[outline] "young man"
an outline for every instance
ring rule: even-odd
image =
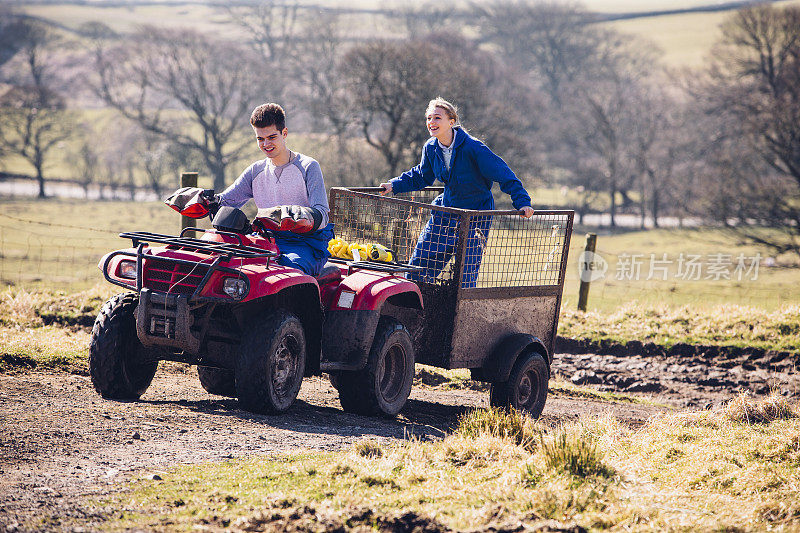
[[[281,253],[278,263],[282,265],[297,268],[313,276],[318,274],[330,255],[327,249],[328,241],[333,238],[332,224],[328,221],[329,209],[324,181],[319,162],[309,157],[292,151],[285,145],[288,132],[285,123],[285,113],[279,104],[268,103],[259,106],[252,112],[250,121],[260,150],[266,154],[266,159],[253,162],[218,198],[220,205],[239,208],[252,197],[260,211],[269,210],[273,219],[289,218],[291,231],[274,230],[276,242]],[[287,224],[280,224],[280,228],[286,228]]]

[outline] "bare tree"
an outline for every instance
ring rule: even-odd
[[[0,99],[0,151],[19,155],[34,168],[39,189],[39,197],[45,197],[45,184],[44,169],[49,156],[57,145],[69,138],[73,131],[71,127],[72,114],[67,110],[65,100],[54,88],[59,85],[51,52],[59,37],[40,23],[22,21],[16,30],[18,53],[5,66],[11,73],[3,78],[12,85]]]
[[[597,49],[607,37],[606,32],[596,25],[596,17],[574,2],[532,2],[521,0],[496,0],[486,3],[473,3],[472,8],[480,22],[478,29],[482,41],[491,43],[499,47],[504,58],[523,72],[534,74],[533,79],[542,80],[542,85],[554,102],[560,103],[563,95],[562,86],[579,78],[595,68]]]
[[[301,6],[297,3],[282,3],[264,2],[250,5],[240,5],[225,7],[230,19],[244,30],[249,37],[247,41],[262,59],[270,63],[294,59],[295,53],[295,48],[300,41],[298,37],[300,26],[300,12]],[[316,30],[316,26],[310,26]]]
[[[748,176],[747,193],[751,208],[747,217],[739,217],[739,230],[752,240],[771,247],[779,253],[792,250],[800,254],[800,8],[793,6],[778,8],[766,4],[739,10],[723,26],[723,35],[709,70],[710,80],[701,96],[709,114],[728,116],[737,124],[738,140],[731,133],[726,141],[738,152],[745,153],[751,148],[760,156],[772,173]],[[777,238],[752,226],[771,227],[779,232]],[[738,170],[727,174],[732,179],[739,179]]]
[[[635,118],[634,103],[637,97],[639,70],[630,57],[618,56],[609,51],[602,77],[585,79],[573,84],[566,112],[571,115],[570,130],[566,132],[567,139],[577,144],[577,153],[583,153],[598,163],[609,199],[610,226],[616,226],[617,196],[627,192],[633,184],[636,174],[632,164],[631,149],[634,145],[632,135]]]
[[[421,146],[428,136],[424,126],[424,111],[430,99],[440,95],[467,106],[473,105],[479,110],[482,91],[486,85],[476,65],[462,64],[447,49],[426,41],[375,41],[356,46],[349,51],[343,59],[341,72],[348,83],[348,101],[355,117],[355,121],[367,143],[378,151],[386,162],[388,174],[395,175],[400,168],[411,165],[418,160]],[[460,64],[458,69],[444,69],[443,65]]]
[[[161,198],[165,188],[169,187],[169,178],[176,175],[176,167],[181,164],[176,159],[176,153],[170,149],[170,144],[162,138],[145,132],[139,139],[135,146],[134,153],[140,167],[143,171],[149,187],[157,197]]]
[[[263,87],[257,74],[258,65],[247,51],[233,43],[214,39],[191,30],[170,30],[149,26],[141,28],[123,43],[96,50],[96,64],[99,77],[96,86],[97,94],[109,105],[144,129],[199,153],[212,174],[215,189],[224,189],[228,165],[239,157],[250,143],[250,135],[243,131],[251,108],[264,99]]]
[[[81,185],[84,190],[84,196],[88,198],[91,185],[97,181],[98,177],[100,161],[99,156],[92,141],[87,135],[82,135],[79,140],[78,149],[70,152],[67,156],[67,161],[77,182]],[[88,129],[88,126],[84,125],[83,129]]]
[[[676,214],[691,208],[687,199],[681,198],[686,188],[680,181],[688,178],[695,164],[702,159],[698,150],[704,141],[697,130],[684,94],[674,86],[670,87],[667,76],[657,76],[641,83],[634,105],[634,120],[632,126],[633,152],[640,201],[641,228],[644,228],[647,214],[651,215],[654,227],[659,227],[659,217],[666,211]]]
[[[343,59],[342,72],[348,83],[349,101],[365,141],[379,152],[386,162],[388,174],[395,175],[400,167],[411,161],[420,144],[425,140],[422,115],[428,101],[437,90],[433,75],[433,65],[437,63],[436,50],[428,44],[413,42],[375,41],[354,47]]]
[[[551,100],[544,113],[543,120],[547,126],[540,128],[547,157],[546,166],[548,173],[582,191],[583,210],[594,209],[600,197],[594,193],[601,187],[606,193],[611,226],[615,226],[620,198],[624,208],[633,204],[629,192],[636,185],[638,172],[634,163],[636,142],[635,135],[640,110],[638,106],[644,78],[651,72],[656,63],[649,47],[619,34],[608,33],[605,39],[594,48],[592,58],[584,60],[591,66],[560,82],[558,102]]]
[[[345,133],[353,121],[353,112],[347,100],[346,82],[340,71],[340,59],[344,54],[345,43],[344,30],[337,15],[328,12],[310,17],[309,25],[315,29],[298,45],[295,64],[294,75],[300,102],[314,119],[311,128],[318,131],[332,131],[341,147],[346,144]]]
[[[392,12],[393,16],[402,20],[409,38],[418,38],[428,34],[440,32],[447,27],[455,27],[464,16],[461,10],[453,5],[434,0],[426,0],[422,2],[409,3]]]

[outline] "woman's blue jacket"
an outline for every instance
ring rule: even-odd
[[[494,208],[494,202],[491,190],[493,182],[498,182],[502,191],[510,196],[515,210],[531,204],[531,199],[520,181],[502,158],[493,153],[484,143],[473,137],[457,125],[454,129],[454,141],[450,169],[446,168],[444,156],[436,137],[431,137],[424,145],[420,163],[416,166],[390,181],[393,193],[400,193],[418,190],[432,185],[437,178],[446,185],[444,191],[433,203],[437,205],[476,210],[490,210]]]

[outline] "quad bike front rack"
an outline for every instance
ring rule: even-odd
[[[131,232],[121,233],[119,237],[131,239],[136,251],[120,250],[109,254],[105,259],[102,269],[105,279],[111,283],[130,289],[131,284],[110,277],[108,266],[114,257],[125,256],[136,259],[136,291],[140,293],[145,286],[144,265],[145,260],[156,262],[161,267],[153,270],[165,276],[170,276],[170,281],[156,279],[147,281],[151,283],[161,283],[168,286],[163,292],[169,295],[177,287],[177,292],[193,302],[230,300],[225,298],[210,296],[199,296],[215,272],[223,272],[241,280],[247,285],[244,294],[249,294],[250,284],[246,276],[238,270],[221,266],[221,262],[228,262],[235,258],[251,259],[258,258],[272,259],[278,255],[274,252],[251,246],[244,245],[238,235],[226,232],[215,232],[237,237],[240,244],[212,242],[194,238],[173,236],[147,232]],[[211,261],[207,263],[171,257],[145,255],[145,250],[151,243],[161,244],[183,250],[199,252],[208,254]]]

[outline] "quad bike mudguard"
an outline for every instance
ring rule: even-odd
[[[333,298],[333,303],[327,313],[323,325],[321,364],[321,371],[362,370],[366,365],[384,303],[390,298],[401,295],[415,307],[422,310],[422,297],[417,284],[394,276],[388,276],[379,272],[357,271],[343,279]]]

